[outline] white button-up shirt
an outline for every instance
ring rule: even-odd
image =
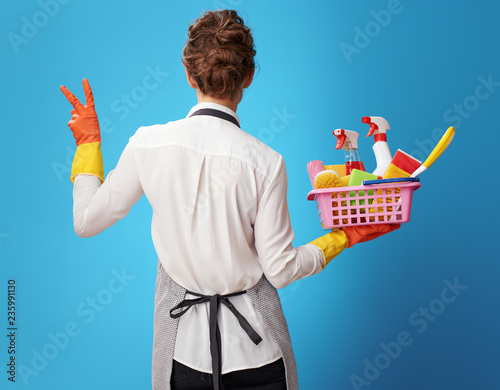
[[[115,169],[111,171],[102,185],[95,176],[78,175],[74,182],[74,226],[77,234],[86,237],[97,234],[127,215],[134,203],[145,194],[152,207],[152,238],[160,261],[168,275],[187,290],[206,295],[225,294],[246,290],[255,285],[263,275],[277,288],[282,288],[294,281],[319,272],[324,268],[324,257],[320,249],[313,245],[307,245],[296,248],[292,246],[294,235],[290,222],[287,201],[287,182],[285,165],[282,156],[229,121],[211,116],[189,116],[200,108],[211,108],[227,113],[240,121],[232,109],[213,103],[200,103],[191,110],[187,118],[165,124],[139,128],[125,148]],[[261,366],[276,360],[280,357],[278,349],[247,294],[229,298],[234,305],[264,340],[255,346],[226,307],[221,306],[219,317],[222,341],[222,373]],[[175,360],[203,372],[211,372],[211,358],[209,348],[209,321],[208,304],[193,306],[180,320],[175,350]]]

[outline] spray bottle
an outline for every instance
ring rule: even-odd
[[[352,169],[357,169],[365,172],[365,168],[361,160],[358,150],[357,143],[358,133],[354,131],[341,129],[335,129],[333,132],[334,136],[337,137],[337,141],[336,148],[337,150],[341,148],[345,151],[345,157],[346,175],[350,175]]]
[[[392,157],[387,141],[386,131],[390,129],[390,125],[383,117],[371,116],[366,116],[362,118],[362,122],[370,125],[370,129],[367,135],[367,137],[374,135],[374,141],[373,150],[375,155],[377,166],[373,173],[378,176],[382,177],[390,164],[392,160]]]

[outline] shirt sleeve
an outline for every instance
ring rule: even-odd
[[[73,194],[74,203],[73,210],[74,228],[77,235],[81,237],[88,237],[95,236],[127,215],[132,207],[140,198],[144,192],[140,183],[136,167],[133,158],[130,142],[124,150],[115,169],[110,172],[101,186],[98,178],[88,175],[79,175],[75,178]]]
[[[282,288],[297,280],[317,273],[324,269],[324,257],[322,251],[314,245],[306,245],[294,248],[292,244],[294,237],[289,215],[287,200],[287,181],[286,168],[283,160],[281,157],[275,174],[259,202],[254,228],[255,245],[262,268],[266,277],[275,288]]]

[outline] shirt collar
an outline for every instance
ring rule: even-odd
[[[189,112],[187,116],[188,117],[189,117],[196,111],[204,108],[208,108],[218,110],[226,113],[232,116],[240,123],[240,121],[237,115],[234,111],[227,107],[226,106],[211,102],[203,102],[194,106]]]

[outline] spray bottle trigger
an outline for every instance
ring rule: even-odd
[[[375,131],[376,130],[380,129],[379,128],[375,123],[372,123],[371,122],[369,131],[366,137],[370,137]]]
[[[339,135],[336,146],[336,150],[341,149],[344,145],[346,138],[345,134],[344,134],[340,136]]]
[[[345,133],[343,129],[337,129],[333,131],[333,135],[337,138],[336,150],[341,149],[344,145],[346,138],[346,137]]]
[[[375,131],[379,129],[378,125],[374,122],[372,122],[371,117],[367,116],[361,118],[363,123],[370,124],[370,128],[368,133],[366,137],[370,137]]]

